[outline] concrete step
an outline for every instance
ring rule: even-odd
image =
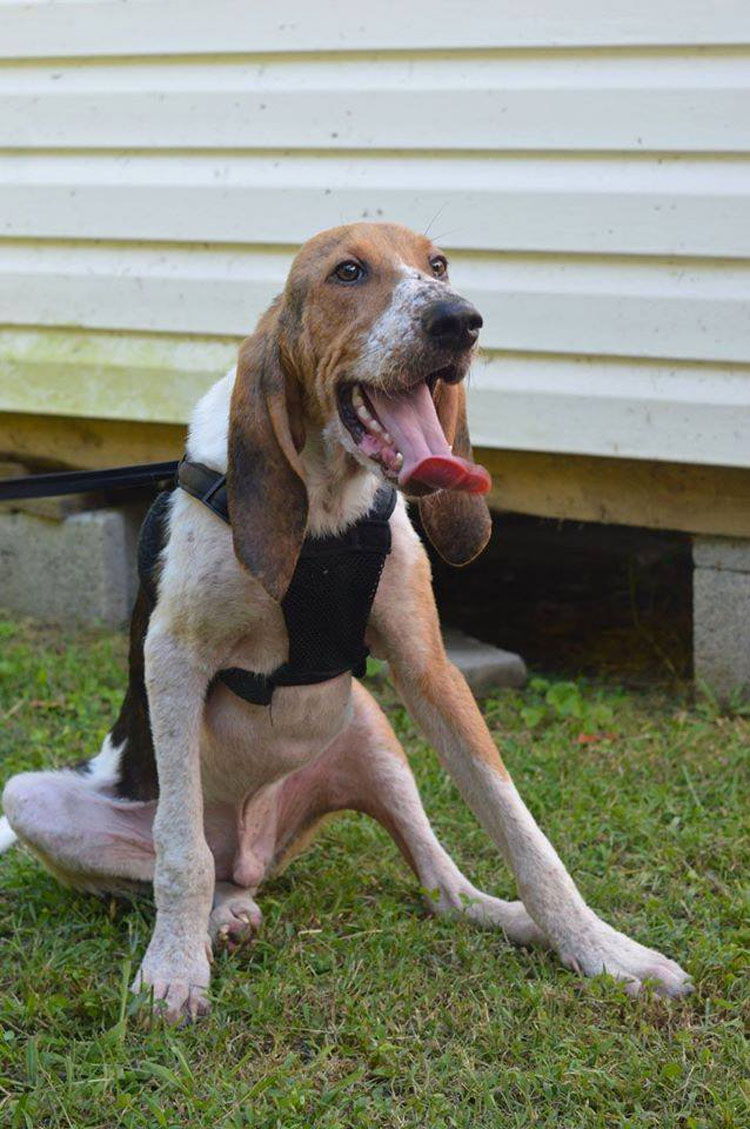
[[[443,628],[443,637],[448,656],[463,674],[476,697],[486,696],[498,688],[519,688],[524,685],[527,677],[526,665],[520,656],[479,640],[453,628]]]

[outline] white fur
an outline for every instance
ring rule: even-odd
[[[340,532],[366,514],[372,505],[381,477],[373,471],[373,463],[347,474],[332,474],[332,464],[341,463],[343,468],[345,458],[332,422],[321,435],[309,435],[301,456],[305,470],[309,505],[308,531],[313,535],[325,535]],[[342,432],[346,432],[336,415],[336,420]],[[347,438],[354,445],[346,431]]]
[[[4,852],[17,842],[17,836],[11,827],[7,817],[0,817],[0,854]]]
[[[436,297],[442,300],[457,296],[453,290],[445,284],[413,270],[403,269],[403,279],[394,286],[391,302],[371,327],[364,340],[356,363],[351,370],[352,380],[379,383],[387,386],[389,381],[400,378],[402,371],[422,349],[424,344],[420,324],[420,314]]]
[[[125,746],[124,742],[118,746],[113,745],[109,733],[104,739],[99,753],[89,761],[87,772],[83,778],[88,786],[96,790],[101,790],[116,785],[120,777],[120,768],[122,756]]]
[[[201,462],[213,469],[225,474],[227,467],[227,457],[229,418],[229,406],[236,376],[236,365],[220,380],[210,388],[198,402],[193,411],[186,444],[186,452],[191,459]]]

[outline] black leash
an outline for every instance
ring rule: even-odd
[[[178,465],[177,460],[165,462],[113,468],[103,470],[59,472],[6,479],[0,479],[0,501],[16,500],[67,495],[99,490],[155,485],[167,479],[174,479]]]

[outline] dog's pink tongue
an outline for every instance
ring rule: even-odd
[[[485,494],[491,487],[491,478],[483,467],[453,455],[449,447],[439,420],[431,394],[426,383],[421,383],[407,393],[396,397],[389,397],[371,388],[367,392],[380,421],[392,437],[404,460],[399,476],[399,485],[404,488],[412,481],[435,489],[455,489],[471,493]]]

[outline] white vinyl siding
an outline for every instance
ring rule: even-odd
[[[0,0],[4,29],[0,58],[156,56],[249,53],[413,50],[601,46],[622,47],[744,45],[750,41],[750,11],[745,0],[530,0],[526,3],[511,0],[328,0],[324,4],[303,0],[282,0],[273,4],[258,0],[212,0],[211,4],[188,0],[43,0]]]
[[[0,357],[0,410],[179,422],[281,285],[296,245],[321,228],[364,217],[427,229],[449,251],[453,281],[484,312],[483,355],[471,378],[470,403],[474,440],[484,446],[750,467],[750,4],[743,0],[603,2],[576,0],[445,2],[252,3],[149,0],[31,3],[0,1]]]

